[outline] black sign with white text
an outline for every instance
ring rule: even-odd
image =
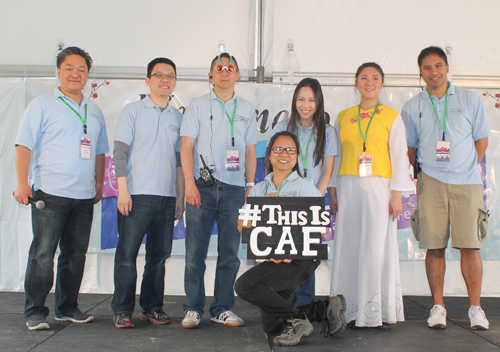
[[[314,259],[327,259],[327,244],[321,244],[322,236],[330,225],[330,213],[326,211],[324,197],[248,197],[245,206],[239,210],[239,220],[243,220],[242,242],[247,244],[247,259],[291,259],[295,260]]]

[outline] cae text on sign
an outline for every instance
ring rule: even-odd
[[[248,244],[247,255],[248,259],[266,259],[270,258],[277,259],[327,259],[327,244],[321,244],[321,237],[330,225],[330,213],[326,211],[323,197],[248,197],[244,208],[239,210],[239,219],[243,221],[242,242]]]

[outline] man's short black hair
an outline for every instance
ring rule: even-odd
[[[74,55],[78,55],[85,59],[88,71],[90,71],[93,61],[89,54],[85,51],[84,50],[77,47],[68,47],[61,51],[58,55],[56,61],[56,65],[59,70],[61,66],[61,65],[65,60],[67,56]]]
[[[429,46],[421,51],[418,57],[418,65],[421,70],[423,59],[430,55],[435,54],[439,56],[445,61],[446,65],[448,65],[447,57],[443,49],[437,46]]]
[[[214,68],[215,63],[220,55],[221,59],[223,57],[230,59],[232,58],[236,66],[236,72],[239,72],[239,66],[235,58],[228,53],[226,52],[225,52],[218,55],[212,60],[210,67],[210,71],[211,73]]]
[[[147,77],[150,78],[153,70],[156,64],[162,63],[167,64],[172,66],[176,75],[177,75],[175,63],[171,60],[167,58],[161,57],[157,58],[156,58],[149,63],[147,69]]]

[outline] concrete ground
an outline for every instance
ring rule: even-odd
[[[199,329],[182,329],[181,322],[183,317],[182,304],[187,299],[182,296],[166,296],[164,309],[172,320],[171,324],[160,326],[134,319],[135,329],[116,329],[112,322],[111,295],[93,294],[81,294],[79,299],[80,309],[94,314],[95,321],[85,324],[66,323],[55,321],[52,310],[47,320],[52,329],[41,331],[28,331],[22,314],[24,302],[24,293],[16,292],[0,292],[0,352],[19,351],[67,351],[72,352],[87,351],[223,351],[228,352],[271,351],[261,328],[258,309],[237,298],[233,311],[245,320],[245,326],[236,328],[213,323],[205,314]],[[355,330],[347,328],[341,336],[336,338],[326,338],[320,335],[321,324],[313,322],[314,332],[312,336],[304,338],[300,345],[292,347],[275,347],[273,351],[335,351],[339,352],[390,351],[430,351],[477,352],[500,351],[500,298],[482,298],[482,306],[490,322],[490,331],[474,331],[469,328],[469,321],[467,317],[468,298],[445,297],[448,314],[447,328],[443,330],[429,329],[426,324],[429,309],[433,306],[431,298],[422,296],[408,296],[403,298],[406,321],[393,326],[392,330],[384,331],[373,329],[363,329]],[[50,294],[47,301],[49,307],[53,307],[54,295]],[[137,304],[136,314],[141,311]],[[207,307],[211,300],[209,297]]]

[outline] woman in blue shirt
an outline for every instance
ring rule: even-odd
[[[284,260],[268,259],[247,271],[236,281],[235,290],[240,298],[260,308],[264,330],[271,344],[290,346],[298,344],[302,336],[309,336],[314,329],[302,310],[297,308],[292,302],[293,297],[299,286],[310,278],[319,264],[319,260]],[[269,141],[266,153],[266,167],[269,173],[264,180],[253,187],[248,197],[317,197],[321,196],[320,192],[309,182],[300,177],[297,160],[300,154],[298,141],[295,135],[287,131],[283,131],[274,135]],[[272,341],[270,335],[277,335]],[[240,231],[243,224],[240,220]]]
[[[334,128],[325,122],[324,102],[322,90],[319,81],[313,78],[303,78],[295,89],[292,102],[290,118],[280,122],[273,128],[273,133],[286,130],[297,136],[299,143],[300,156],[298,160],[298,167],[303,177],[310,182],[324,195],[329,185],[333,171],[335,155],[338,155],[336,134]],[[299,288],[294,299],[294,303],[297,307],[311,303],[315,297],[315,275]]]

